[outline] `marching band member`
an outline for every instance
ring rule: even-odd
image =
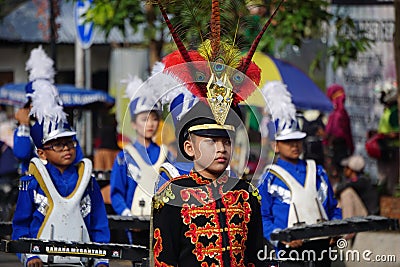
[[[57,95],[54,87],[47,84],[38,84],[43,85],[40,90],[35,90],[32,94],[32,111],[36,113],[37,120],[31,128],[30,134],[36,147],[39,158],[32,158],[27,175],[23,176],[20,181],[20,189],[14,216],[12,223],[13,229],[12,238],[15,240],[21,238],[34,238],[48,240],[108,243],[110,238],[107,215],[99,186],[92,175],[92,164],[90,160],[84,159],[75,164],[77,152],[77,143],[75,139],[76,133],[70,129],[66,122],[66,116],[61,105],[57,101]],[[82,267],[82,258],[70,256],[56,256],[25,254],[19,256],[24,265],[30,267],[43,266],[43,263],[76,264]],[[96,259],[94,266],[103,267],[108,265],[108,260]]]
[[[275,124],[275,152],[280,156],[274,165],[267,166],[266,171],[262,178],[262,182],[259,187],[259,191],[262,198],[261,209],[263,220],[264,235],[269,241],[271,232],[302,224],[314,224],[320,221],[336,219],[341,219],[341,211],[337,206],[337,202],[327,175],[322,166],[318,165],[312,160],[305,161],[300,158],[302,151],[302,141],[307,135],[299,130],[296,118],[296,110],[291,100],[291,96],[284,84],[278,81],[268,82],[262,90],[265,97]],[[288,256],[291,249],[300,251],[309,249],[318,252],[329,247],[330,239],[323,239],[314,241],[296,240],[289,242],[278,243],[275,241],[271,241],[275,246],[277,250],[285,250]],[[323,261],[317,262],[317,266],[331,266],[326,254]],[[304,262],[298,263],[303,266]]]
[[[185,158],[194,164],[189,173],[173,178],[165,182],[153,198],[152,243],[150,266],[262,266],[266,265],[258,256],[258,252],[264,250],[264,242],[260,209],[260,197],[256,188],[250,183],[240,177],[241,171],[230,165],[235,143],[235,135],[244,128],[239,113],[239,103],[253,93],[260,81],[260,68],[251,60],[259,40],[254,42],[248,54],[243,58],[237,46],[220,38],[220,18],[219,1],[212,1],[211,10],[210,35],[206,37],[201,35],[202,42],[197,50],[187,50],[175,31],[161,2],[157,2],[178,48],[179,49],[163,58],[164,72],[179,80],[188,94],[183,93],[179,89],[174,98],[170,97],[171,102],[180,100],[178,105],[170,109],[171,114],[176,108],[178,115],[171,115],[178,120],[175,130],[179,151]],[[238,176],[231,177],[230,166]]]
[[[56,94],[57,102],[62,105],[57,89],[54,85],[54,78],[55,72],[53,68],[54,61],[50,58],[49,58],[41,46],[31,51],[30,56],[26,64],[26,70],[29,71],[29,82],[25,87],[27,101],[24,107],[20,108],[15,114],[15,118],[18,122],[18,126],[14,132],[14,142],[13,151],[15,156],[21,163],[20,171],[23,175],[27,172],[31,158],[36,157],[34,144],[33,144],[31,136],[31,129],[37,118],[37,112],[31,111],[32,97],[33,93],[37,90],[41,90],[42,87],[47,87],[51,86]],[[78,143],[76,150],[77,152],[76,163],[83,158],[83,153]]]
[[[154,197],[153,226],[153,244],[154,266],[253,266],[259,266],[260,262],[257,258],[257,252],[263,249],[263,237],[258,233],[262,228],[260,205],[257,192],[252,190],[251,184],[239,179],[228,176],[227,168],[230,163],[234,133],[240,120],[231,109],[224,124],[218,124],[214,118],[207,104],[199,102],[182,118],[181,127],[179,133],[179,148],[186,158],[193,161],[194,166],[189,174],[180,176],[166,182]]]
[[[172,157],[169,153],[165,145],[158,146],[153,140],[160,122],[160,117],[161,105],[158,101],[157,97],[149,87],[149,83],[145,83],[140,79],[135,76],[128,84],[126,91],[131,100],[129,107],[131,118],[131,125],[136,134],[136,141],[132,144],[125,145],[122,151],[117,156],[114,162],[110,178],[112,206],[117,214],[123,216],[150,216],[151,210],[151,199],[154,193],[155,185],[158,179],[158,171],[162,163],[169,159],[172,161]]]

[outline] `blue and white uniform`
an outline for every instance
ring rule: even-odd
[[[51,180],[50,184],[44,179],[31,174],[23,176],[20,181],[20,189],[16,209],[12,223],[13,227],[12,239],[16,240],[22,237],[31,238],[38,238],[43,237],[44,230],[52,213],[65,213],[64,209],[60,211],[56,206],[60,203],[55,203],[51,197],[52,188],[56,189],[61,198],[72,199],[76,192],[82,190],[82,196],[78,204],[80,208],[80,214],[85,224],[90,242],[109,243],[110,237],[107,216],[103,200],[99,186],[93,177],[88,177],[89,181],[85,189],[78,189],[84,179],[78,175],[77,165],[70,165],[62,174],[53,164],[47,163],[45,166],[46,174]],[[95,266],[101,263],[108,265],[108,260],[98,258],[95,262]],[[38,255],[27,255],[25,259],[21,258],[25,263]],[[60,225],[55,224],[55,233],[61,231]],[[40,184],[44,182],[47,189],[47,194]],[[65,236],[65,240],[68,240],[68,236]],[[67,220],[71,221],[72,217]]]
[[[273,172],[266,172],[263,176],[259,187],[259,191],[262,198],[261,203],[261,212],[263,220],[263,227],[264,237],[269,240],[272,232],[290,227],[289,222],[289,213],[292,202],[292,193],[287,184]],[[315,188],[319,201],[322,205],[328,220],[337,219],[341,219],[341,210],[337,206],[337,201],[334,197],[334,194],[326,173],[321,165],[316,166]],[[306,161],[299,159],[296,165],[278,158],[276,165],[281,167],[289,173],[301,186],[305,186],[306,181],[307,169]],[[313,200],[312,203],[307,203],[307,205],[311,205],[315,203]],[[300,221],[304,220],[300,217]]]
[[[145,147],[137,141],[132,144],[132,146],[140,156],[140,159],[135,158],[125,149],[118,154],[115,160],[111,173],[110,181],[111,191],[111,200],[114,211],[119,215],[126,216],[133,215],[136,211],[135,209],[141,207],[131,207],[134,200],[135,193],[137,193],[138,187],[138,181],[141,186],[142,182],[141,179],[154,179],[154,183],[152,183],[152,190],[149,194],[154,194],[154,190],[155,182],[159,177],[151,177],[147,176],[139,166],[138,161],[141,160],[150,167],[153,168],[157,176],[158,170],[162,163],[168,159],[172,161],[172,157],[169,152],[165,158],[166,151],[163,151],[156,143],[151,142],[149,146]],[[143,215],[149,215],[147,211],[150,211],[151,201],[148,203],[144,203],[143,211]],[[142,210],[137,211],[140,215]]]

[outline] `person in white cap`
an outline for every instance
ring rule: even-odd
[[[63,106],[58,90],[54,84],[55,71],[53,67],[54,62],[45,52],[41,45],[31,51],[30,56],[26,64],[26,69],[29,73],[29,82],[25,85],[26,99],[26,103],[14,114],[18,125],[14,132],[14,141],[13,152],[15,156],[20,162],[20,172],[23,176],[27,171],[32,157],[37,157],[31,134],[32,127],[35,123],[37,119],[42,117],[44,113],[51,113],[58,110]],[[77,154],[75,163],[79,162],[84,156],[81,148],[79,142],[76,148]],[[32,103],[34,99],[36,103]],[[32,109],[33,105],[36,108]],[[76,137],[73,138],[78,141]]]
[[[36,94],[33,98],[32,110],[40,109],[45,107],[50,109],[37,110],[38,114],[42,114],[31,128],[30,133],[37,151],[39,158],[33,157],[29,166],[28,174],[20,178],[19,194],[12,224],[13,230],[12,239],[16,240],[20,238],[34,238],[47,240],[108,243],[110,238],[107,216],[100,188],[92,174],[92,162],[88,159],[82,159],[76,164],[77,149],[76,133],[70,129],[66,122],[62,107],[54,104],[48,94],[43,94],[49,104],[36,106]],[[19,257],[26,267],[43,266],[43,263],[56,263],[81,266],[87,259],[69,256],[56,256],[52,259],[46,255],[24,254]],[[108,259],[96,259],[93,266],[98,267],[108,266]]]
[[[370,179],[365,176],[363,171],[365,166],[365,162],[363,157],[359,155],[353,155],[341,161],[341,164],[344,168],[343,172],[346,180],[345,182],[338,185],[335,193],[339,201],[342,211],[343,218],[347,218],[357,216],[375,215],[379,213],[378,196],[377,190],[372,186]]]
[[[331,241],[329,238],[310,241],[296,240],[289,242],[282,242],[272,241],[270,237],[272,232],[298,225],[308,225],[328,220],[341,219],[341,212],[337,205],[332,188],[325,171],[321,165],[316,165],[314,160],[304,160],[300,159],[302,152],[302,143],[307,134],[299,130],[297,121],[295,108],[291,101],[291,96],[283,83],[277,81],[268,83],[262,90],[267,103],[270,108],[272,117],[275,123],[275,151],[278,155],[277,163],[267,166],[259,187],[261,198],[261,211],[263,222],[264,237],[274,245],[278,256],[287,255],[294,255],[289,252],[294,251],[300,256],[302,251],[312,250],[317,254],[328,249]],[[320,253],[315,266],[330,266],[330,261],[327,256],[320,259],[324,255]],[[299,265],[304,266],[302,261]]]

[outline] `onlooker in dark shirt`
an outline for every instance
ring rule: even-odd
[[[343,172],[347,180],[343,183],[338,185],[336,189],[336,196],[340,201],[342,208],[343,214],[343,218],[348,217],[364,215],[375,215],[379,213],[379,208],[378,193],[376,188],[372,185],[371,180],[367,178],[363,172],[365,166],[365,162],[362,156],[358,155],[353,155],[348,158],[344,159],[341,164],[344,168]],[[344,198],[344,194],[348,189],[353,190],[357,194],[365,208],[367,214],[359,214],[363,207],[354,207],[356,203],[353,196],[352,201],[348,201]]]

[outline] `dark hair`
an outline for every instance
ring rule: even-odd
[[[148,113],[150,114],[152,113],[156,115],[159,121],[161,119],[161,115],[158,111],[154,110],[149,110],[151,111],[144,111],[139,113],[132,116],[131,119],[132,122],[136,122],[137,115],[144,113]]]

